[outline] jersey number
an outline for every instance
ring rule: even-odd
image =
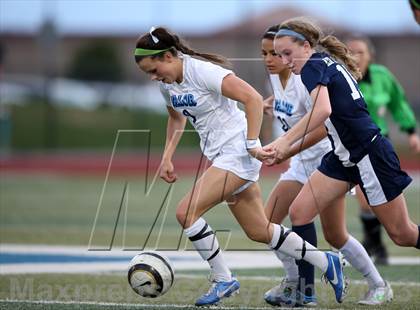
[[[351,95],[354,101],[362,97],[362,95],[355,85],[356,81],[354,79],[347,71],[347,70],[340,65],[338,65],[337,64],[336,69],[342,73],[348,84],[351,89]]]
[[[190,117],[193,123],[196,123],[196,117],[194,115],[190,114],[191,113],[187,110],[185,108],[182,112],[183,115],[187,117]]]
[[[282,125],[282,130],[285,132],[287,132],[290,128],[289,124],[287,123],[285,119],[280,117],[281,116],[277,116],[277,117],[281,123]]]

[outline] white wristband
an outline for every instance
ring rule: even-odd
[[[251,139],[253,140],[247,139],[246,142],[246,148],[247,150],[259,147],[261,147],[261,143],[259,139]]]

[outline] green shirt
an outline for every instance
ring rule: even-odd
[[[386,67],[376,64],[370,64],[366,73],[362,80],[358,82],[368,108],[368,110],[373,120],[378,126],[380,128],[383,135],[388,135],[389,131],[385,118],[386,111],[390,112],[395,122],[399,125],[401,130],[410,134],[415,131],[416,124],[416,120],[413,112],[405,97],[404,91],[396,79]]]

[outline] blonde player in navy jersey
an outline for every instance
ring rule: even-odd
[[[172,183],[177,179],[172,162],[172,157],[188,119],[199,134],[203,153],[212,163],[193,187],[179,203],[176,212],[177,219],[202,258],[208,262],[212,270],[211,274],[212,284],[208,292],[195,301],[197,306],[217,304],[222,298],[231,296],[239,290],[239,282],[233,277],[223,258],[217,238],[211,228],[202,217],[205,212],[224,200],[235,201],[229,205],[231,211],[247,235],[253,240],[268,244],[274,250],[283,252],[297,259],[303,259],[320,268],[333,287],[337,301],[341,303],[345,295],[345,284],[340,258],[333,253],[324,253],[302,240],[298,235],[281,225],[270,223],[265,216],[259,186],[257,182],[262,160],[266,159],[274,154],[263,151],[258,139],[262,118],[263,108],[262,97],[247,83],[235,76],[233,72],[211,62],[198,59],[193,56],[221,64],[223,60],[220,56],[198,53],[188,47],[175,35],[160,27],[140,37],[137,42],[135,52],[135,60],[141,71],[147,73],[153,81],[157,81],[167,101],[167,109],[169,114],[165,149],[162,157],[160,175],[166,182]],[[237,102],[241,102],[245,108],[245,113],[238,109]]]
[[[264,101],[266,113],[273,115],[274,121],[279,129],[279,135],[283,135],[299,121],[306,113],[311,111],[312,105],[310,96],[299,75],[294,74],[282,61],[281,57],[275,53],[273,41],[281,25],[271,26],[264,34],[261,43],[261,49],[265,65],[270,74],[270,80],[274,95]],[[320,126],[300,143],[295,144],[291,153],[292,158],[288,170],[282,174],[278,182],[272,191],[266,205],[265,212],[270,222],[281,224],[289,212],[289,207],[311,175],[321,163],[322,157],[332,149],[324,126]],[[390,287],[382,278],[361,243],[347,232],[345,221],[345,197],[336,200],[333,206],[325,209],[320,215],[323,231],[327,242],[341,251],[354,268],[365,276],[369,286],[369,291],[365,298],[359,301],[360,304],[375,305],[386,303],[392,299],[393,293]],[[281,284],[266,292],[264,298],[269,304],[277,305],[317,306],[314,288],[314,270],[313,266],[305,262],[300,261],[296,263],[294,258],[279,252],[275,252],[283,264],[286,275]],[[317,238],[314,222],[303,225],[292,226],[292,230],[312,245],[317,246]]]
[[[263,148],[268,151],[274,150],[276,154],[269,164],[282,158],[289,153],[292,145],[323,124],[327,127],[333,150],[323,157],[321,165],[311,176],[290,207],[289,214],[293,225],[304,225],[310,223],[316,215],[324,211],[356,184],[360,186],[372,209],[384,226],[392,240],[398,245],[420,248],[420,227],[412,222],[409,218],[403,191],[411,181],[410,177],[400,169],[398,158],[388,140],[380,135],[379,128],[375,125],[370,117],[362,95],[355,80],[360,74],[345,45],[333,36],[323,36],[319,28],[306,19],[296,18],[282,23],[275,39],[275,52],[282,56],[282,61],[296,74],[300,74],[303,83],[310,94],[313,102],[313,109],[283,136]],[[328,53],[314,51],[323,47]]]

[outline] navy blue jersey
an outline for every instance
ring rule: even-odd
[[[373,122],[368,112],[366,104],[355,80],[343,65],[339,64],[326,53],[314,53],[301,70],[301,78],[309,93],[319,84],[327,87],[332,110],[331,114],[325,123],[334,151],[344,166],[352,166],[360,161],[368,152],[369,147],[371,143],[380,132],[379,128]]]

